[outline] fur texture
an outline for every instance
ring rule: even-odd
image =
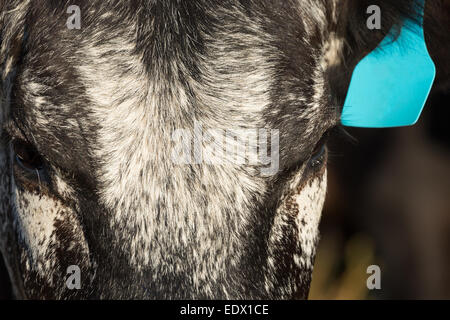
[[[411,1],[369,1],[381,5],[384,17],[382,30],[370,31],[365,28],[365,1],[309,0],[204,0],[100,1],[0,0],[1,71],[0,112],[2,139],[0,150],[0,243],[18,298],[167,298],[286,299],[307,297],[318,236],[318,226],[326,188],[326,154],[314,155],[313,150],[327,131],[337,124],[352,68],[363,55],[375,47],[392,26],[400,23],[411,7]],[[260,176],[258,167],[225,162],[222,166],[202,164],[177,165],[171,161],[172,133],[179,129],[195,130],[195,122],[212,129],[279,129],[279,173],[268,177]],[[44,166],[34,174],[20,167],[15,159],[13,144],[17,140],[29,143],[43,159]],[[82,290],[66,289],[66,268],[74,263],[82,269]],[[69,30],[66,26],[68,5],[81,6],[82,29]]]

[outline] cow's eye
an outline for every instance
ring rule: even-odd
[[[329,134],[327,131],[316,145],[312,153],[309,163],[311,167],[317,167],[323,164],[324,160],[325,160],[326,148],[326,144],[328,140]]]
[[[43,160],[35,148],[30,144],[25,141],[19,140],[15,140],[13,143],[13,147],[15,158],[16,163],[24,169],[33,171],[37,170],[41,170],[43,167]]]
[[[312,167],[316,167],[321,166],[324,160],[324,156],[326,152],[326,145],[324,144],[321,145],[316,147],[316,149],[312,155],[310,159],[309,164]]]

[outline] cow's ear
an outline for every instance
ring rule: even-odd
[[[427,1],[425,13],[424,30],[429,52],[436,65],[437,72],[435,85],[436,89],[449,90],[450,86],[450,61],[449,57],[450,47],[450,32],[443,32],[443,30],[450,30],[450,1],[444,0],[436,0],[434,1]]]

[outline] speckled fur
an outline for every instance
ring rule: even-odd
[[[332,75],[346,75],[339,83],[348,83],[350,73],[348,69],[364,51],[351,41],[364,32],[348,35],[346,15],[363,15],[352,0],[341,6],[334,0],[290,0],[90,1],[0,0],[1,63],[0,122],[3,128],[0,152],[0,242],[18,298],[231,298],[284,299],[307,298],[318,237],[318,225],[326,190],[325,156],[316,166],[310,160],[315,145],[326,131],[337,124],[343,89],[332,84]],[[280,170],[275,176],[262,177],[258,167],[228,163],[222,166],[203,165],[176,165],[171,161],[172,133],[178,129],[193,129],[196,122],[213,129],[246,129],[267,128],[280,130]],[[10,144],[10,138],[29,140],[44,158],[45,168],[42,177],[22,172],[15,163]],[[65,286],[66,268],[74,263],[82,269],[82,290],[70,291]],[[68,30],[65,26],[68,4],[81,6],[82,30]],[[390,27],[386,27],[368,41],[373,46]],[[351,56],[346,45],[356,50]]]

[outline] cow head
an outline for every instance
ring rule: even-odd
[[[339,122],[339,114],[352,68],[363,55],[373,49],[393,24],[388,22],[381,30],[369,33],[365,28],[364,1],[269,0],[239,1],[30,1],[2,0],[0,4],[1,60],[0,122],[2,131],[0,149],[0,244],[17,296],[31,298],[305,298],[308,292],[318,234],[318,225],[326,191],[326,152],[324,135]],[[179,143],[174,132],[191,132],[191,140],[180,144],[195,153],[214,145],[197,135],[199,127],[203,133],[213,128],[217,132],[267,130],[268,150],[276,164],[272,173],[263,172],[272,164],[249,163],[248,159],[264,149],[261,144],[245,153],[242,163],[226,159],[220,164],[194,160],[180,163],[173,157]],[[67,268],[77,265],[81,275],[81,289],[70,290],[67,285]],[[69,5],[79,6],[81,16],[81,29],[67,27]],[[249,146],[239,133],[234,141],[236,147]]]

